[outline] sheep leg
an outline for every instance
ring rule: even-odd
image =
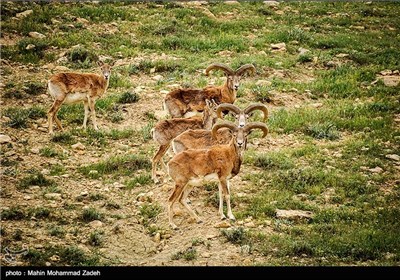
[[[155,183],[159,183],[159,181],[156,174],[157,165],[160,160],[162,161],[162,158],[166,152],[169,147],[169,144],[165,145],[162,145],[160,146],[158,151],[157,152],[154,156],[152,160],[152,178]],[[163,161],[164,165],[166,164]]]
[[[91,116],[93,124],[95,130],[98,130],[97,119],[96,121],[95,105],[95,100],[89,97],[88,100],[89,105],[91,113]]]
[[[89,106],[88,102],[90,101],[84,101],[84,119],[82,128],[85,130],[87,129],[87,123],[89,112]]]
[[[226,218],[226,217],[224,213],[223,212],[223,189],[221,179],[220,180],[218,185],[219,193],[219,211],[218,211],[221,218],[221,220],[227,219]]]
[[[49,130],[49,134],[53,135],[54,134],[53,127],[53,119],[57,119],[56,120],[57,127],[58,125],[60,129],[63,130],[61,123],[56,116],[57,113],[61,106],[62,104],[64,102],[56,99],[48,112],[48,116]]]
[[[229,219],[234,221],[235,220],[236,220],[232,212],[230,202],[230,194],[229,183],[224,177],[224,180],[221,180],[222,190],[224,194],[227,206],[227,214]]]
[[[169,219],[169,223],[172,229],[177,230],[178,228],[174,222],[173,221],[174,212],[173,211],[173,206],[176,201],[182,196],[182,193],[186,184],[180,183],[176,183],[173,191],[170,197],[169,196],[168,207]]]
[[[202,223],[202,221],[197,215],[190,207],[187,202],[188,198],[188,196],[190,193],[192,189],[192,186],[190,186],[186,185],[188,186],[184,189],[180,198],[179,201],[187,210],[191,216],[195,219],[197,223]]]

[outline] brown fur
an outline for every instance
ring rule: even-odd
[[[83,126],[86,130],[86,125],[88,117],[89,109],[90,108],[93,124],[95,129],[98,129],[96,120],[95,109],[95,101],[103,95],[108,87],[111,70],[111,67],[107,64],[101,64],[102,75],[99,75],[91,73],[58,73],[51,76],[48,82],[48,90],[50,94],[54,99],[54,102],[48,113],[49,133],[53,135],[53,120],[55,121],[60,130],[63,130],[61,123],[57,117],[57,112],[64,103],[66,104],[84,102],[85,114]]]

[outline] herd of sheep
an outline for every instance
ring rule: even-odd
[[[173,229],[178,229],[173,220],[174,213],[173,206],[178,201],[199,224],[200,219],[188,204],[187,197],[194,186],[200,186],[209,181],[219,181],[219,214],[222,220],[226,218],[223,212],[223,199],[227,205],[227,215],[230,220],[235,219],[230,206],[230,196],[229,179],[235,176],[239,173],[248,136],[253,129],[260,129],[263,133],[262,137],[267,136],[268,130],[265,122],[268,118],[268,111],[266,106],[259,103],[250,105],[246,108],[242,109],[234,105],[242,76],[247,72],[255,72],[255,67],[251,64],[246,64],[240,67],[236,71],[223,64],[216,63],[207,67],[205,72],[207,76],[211,70],[222,70],[226,75],[226,82],[221,86],[208,86],[202,89],[181,88],[169,92],[164,99],[164,108],[171,118],[159,121],[152,130],[153,138],[159,147],[152,160],[152,178],[155,183],[159,183],[156,171],[159,162],[174,182],[173,190],[168,201],[169,223]],[[84,73],[60,73],[52,75],[48,82],[48,92],[55,100],[48,113],[49,133],[53,134],[53,120],[59,129],[64,130],[57,116],[57,112],[63,104],[83,102],[85,112],[83,126],[85,130],[90,110],[94,129],[98,129],[95,112],[95,103],[106,91],[108,87],[111,73],[111,64],[99,63],[102,74]],[[261,111],[263,115],[263,122],[247,122],[254,111]],[[172,145],[174,155],[166,166],[162,158]],[[234,122],[224,120],[224,116],[230,113],[236,118]]]

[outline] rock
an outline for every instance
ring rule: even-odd
[[[80,196],[87,196],[89,194],[88,191],[82,191],[80,194]]]
[[[33,13],[33,10],[26,10],[26,11],[19,13],[16,14],[16,17],[19,19],[23,18]]]
[[[29,36],[33,38],[40,39],[42,39],[46,37],[44,34],[37,32],[29,32]]]
[[[232,225],[227,221],[222,221],[214,225],[215,228],[228,228]]]
[[[171,91],[167,90],[160,90],[160,94],[164,95],[169,93]]]
[[[237,1],[224,1],[225,4],[230,5],[235,5],[240,3]]]
[[[163,78],[163,76],[161,75],[156,75],[152,77],[153,80],[158,81],[162,80]]]
[[[273,7],[279,6],[279,2],[275,1],[263,1],[264,4],[268,6]]]
[[[44,127],[38,127],[38,131],[45,132],[47,133],[48,131],[48,129]]]
[[[129,150],[130,146],[125,144],[119,143],[117,143],[116,147],[121,150],[125,151]]]
[[[56,66],[54,69],[54,70],[59,71],[67,71],[70,69],[68,67],[62,66]]]
[[[303,55],[304,55],[310,52],[310,50],[300,47],[298,50],[300,56]]]
[[[51,19],[51,23],[55,25],[62,23],[61,22],[55,19]]]
[[[395,86],[399,85],[400,81],[400,76],[383,76],[383,82],[385,86],[391,87],[395,87]]]
[[[379,73],[384,76],[391,75],[392,73],[392,71],[388,69],[386,70],[384,70]]]
[[[76,22],[84,24],[88,24],[89,22],[87,19],[83,18],[76,18]]]
[[[160,243],[161,240],[161,236],[159,232],[158,231],[155,235],[153,240],[155,241],[153,242]]]
[[[242,245],[240,249],[241,249],[241,253],[244,254],[250,254],[250,249],[252,248],[248,245]]]
[[[28,50],[30,50],[35,48],[37,47],[33,44],[28,44],[25,49]]]
[[[245,259],[244,259],[242,263],[244,264],[242,265],[248,266],[252,266],[253,264],[251,260],[252,259],[247,258]]]
[[[0,134],[0,144],[9,143],[12,141],[11,137],[7,135],[4,134]]]
[[[90,170],[88,174],[91,176],[97,176],[99,174],[97,170]]]
[[[13,150],[11,150],[7,152],[3,155],[6,157],[10,157],[16,154],[17,153]]]
[[[329,61],[325,63],[325,66],[330,67],[335,67],[336,65],[337,64],[333,61]]]
[[[279,51],[286,51],[286,45],[283,41],[283,43],[272,44],[270,45],[272,49],[272,50]]]
[[[368,169],[368,171],[370,171],[372,173],[378,173],[378,174],[383,172],[383,169],[381,167],[377,166],[376,167]]]
[[[46,198],[52,200],[60,200],[62,199],[61,194],[57,193],[48,193],[43,196]]]
[[[295,219],[293,220],[305,218],[308,219],[312,219],[313,217],[313,213],[309,211],[297,210],[283,210],[277,209],[276,212],[276,216],[277,218],[290,219]]]
[[[33,198],[31,196],[27,195],[26,194],[23,198],[25,199],[23,200],[30,200]]]
[[[71,148],[74,150],[85,150],[86,148],[82,143],[78,142],[78,143],[71,145]]]
[[[60,260],[60,257],[57,255],[53,255],[48,259],[51,261],[56,262]]]
[[[38,186],[30,186],[29,189],[33,192],[41,190],[40,189],[40,187]]]
[[[206,258],[210,258],[211,257],[211,253],[207,252],[203,252],[201,255],[201,257]]]
[[[391,159],[395,161],[400,161],[400,156],[396,154],[389,154],[385,156],[386,158]]]
[[[245,223],[244,226],[250,228],[255,228],[256,226],[254,222],[252,220],[251,222]]]
[[[349,56],[349,54],[344,53],[340,53],[335,56],[339,58],[344,58]]]
[[[323,104],[321,103],[314,103],[310,105],[315,108],[319,108],[323,106]]]
[[[92,221],[89,223],[89,227],[90,226],[93,228],[99,228],[103,226],[103,223],[102,222],[98,220],[93,220],[95,221]]]
[[[271,86],[272,84],[272,82],[267,80],[259,80],[254,84],[257,86]]]

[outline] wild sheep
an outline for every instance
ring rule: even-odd
[[[208,86],[202,89],[177,89],[167,94],[164,100],[164,108],[169,114],[173,118],[185,117],[189,116],[195,112],[200,112],[204,110],[205,105],[205,100],[209,99],[209,100],[213,99],[217,103],[235,103],[237,91],[239,89],[240,81],[243,74],[249,71],[254,73],[256,70],[252,64],[246,64],[242,66],[235,71],[226,65],[216,63],[218,64],[213,64],[207,67],[205,74],[208,75],[211,70],[220,70],[224,71],[227,77],[225,84],[221,86]]]
[[[69,104],[83,102],[85,112],[83,124],[83,128],[86,129],[88,116],[90,108],[93,125],[95,130],[98,130],[95,111],[95,101],[105,93],[108,87],[111,73],[111,66],[108,64],[103,64],[102,62],[98,62],[102,75],[91,73],[77,73],[73,72],[69,73],[59,73],[51,76],[48,82],[48,90],[50,94],[55,100],[48,113],[49,134],[54,134],[53,129],[53,120],[55,121],[59,129],[63,131],[63,128],[61,123],[57,116],[57,112],[63,104]]]
[[[249,123],[243,127],[238,127],[232,123],[227,121],[213,125],[212,134],[214,138],[218,130],[225,127],[231,130],[233,135],[229,144],[212,146],[208,149],[190,149],[177,154],[168,162],[168,170],[169,174],[175,183],[172,194],[170,195],[168,204],[169,220],[169,224],[174,229],[178,229],[173,220],[173,206],[176,201],[179,201],[195,220],[200,224],[201,220],[189,206],[186,200],[193,186],[201,186],[206,181],[215,180],[219,180],[219,213],[222,219],[226,218],[223,212],[223,196],[227,205],[227,214],[229,219],[236,220],[231,210],[230,199],[229,179],[233,177],[239,173],[243,157],[242,153],[247,136],[253,129],[261,129],[264,133],[262,137],[266,136],[268,132],[268,128],[264,123],[258,122]]]
[[[218,130],[214,139],[210,130],[202,129],[191,129],[182,133],[172,140],[172,147],[175,154],[183,151],[189,149],[198,149],[207,148],[219,144],[228,144],[232,137],[230,130],[226,128]],[[243,110],[232,104],[224,103],[219,105],[216,112],[218,117],[223,119],[222,112],[227,110],[233,112],[235,116],[238,127],[244,127],[252,113],[257,110],[261,110],[263,113],[263,122],[267,121],[268,115],[268,111],[267,107],[263,104],[252,104]]]
[[[161,161],[162,166],[166,170],[165,164],[162,159],[162,158],[170,146],[171,140],[183,132],[189,129],[198,129],[202,128],[207,129],[211,129],[217,118],[216,111],[217,105],[212,101],[206,100],[206,107],[203,113],[203,117],[196,116],[189,118],[179,118],[162,120],[156,124],[152,131],[153,138],[160,146],[157,152],[154,156],[152,160],[152,178],[156,184],[159,182],[157,178],[156,173],[157,164]]]

